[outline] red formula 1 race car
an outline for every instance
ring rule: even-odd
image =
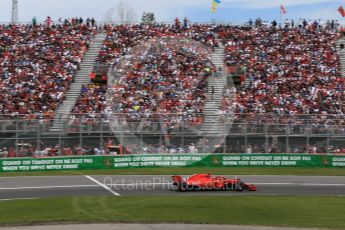
[[[229,179],[222,176],[213,176],[210,174],[195,174],[188,178],[184,178],[178,175],[172,176],[173,185],[178,191],[182,191],[205,190],[227,190],[242,191],[246,190],[251,191],[256,191],[256,186],[252,184],[244,183],[240,178]]]

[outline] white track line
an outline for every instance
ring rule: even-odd
[[[116,192],[104,184],[102,183],[90,176],[85,175],[85,177],[94,182],[105,189],[111,193],[116,196],[120,196],[120,194]]]
[[[308,186],[345,186],[345,184],[326,184],[312,183],[300,183],[297,185]]]

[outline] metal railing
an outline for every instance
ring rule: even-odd
[[[339,133],[345,125],[345,115],[337,114],[307,114],[299,115],[275,114],[271,113],[263,114],[246,114],[242,113],[236,114],[219,113],[215,114],[215,118],[226,124],[236,127],[243,124],[250,124],[249,130],[255,129],[258,133],[263,130],[262,126],[283,127],[285,128],[279,128],[269,129],[279,134],[287,134],[276,130],[290,130],[289,133],[300,132],[308,130],[315,133],[321,133],[330,132],[334,134]],[[76,114],[72,113],[65,119],[60,119],[65,124],[65,128],[70,128],[72,133],[78,132],[79,125],[91,127],[91,131],[100,132],[100,123],[107,124],[110,117],[116,117],[119,121],[128,123],[134,128],[140,123],[148,124],[164,122],[175,123],[174,120],[178,120],[186,125],[193,125],[193,117],[203,117],[203,113],[195,114],[191,117],[190,114],[182,113],[177,114],[173,113],[156,113],[152,112],[149,114],[121,113],[106,113]],[[46,132],[54,121],[53,118],[41,114],[35,115],[0,115],[0,133],[12,133],[18,131],[35,131],[39,125],[42,132]],[[154,130],[153,125],[150,126],[144,125],[147,130]],[[67,129],[61,131],[65,134]]]
[[[113,121],[111,117],[115,114],[71,114],[68,118],[62,120],[62,129],[57,133],[48,132],[53,120],[48,118],[38,117],[29,119],[25,116],[12,116],[6,115],[0,116],[0,158],[4,148],[11,149],[19,156],[39,156],[47,154],[47,149],[57,149],[57,155],[65,155],[68,148],[72,149],[74,154],[95,154],[95,149],[107,150],[109,143],[115,144],[124,143],[124,140],[133,140],[126,143],[132,143],[125,147],[128,153],[157,153],[157,151],[170,152],[172,147],[188,153],[188,146],[197,145],[196,153],[209,152],[207,138],[213,138],[201,133],[196,134],[194,129],[198,129],[198,126],[194,126],[187,120],[182,119],[178,122],[171,122],[171,118],[179,116],[183,119],[183,114],[164,114],[165,120],[157,120],[155,116],[143,118],[137,121],[128,119],[125,114],[117,114],[118,124],[109,124]],[[342,115],[298,115],[254,114],[236,114],[232,122],[228,122],[227,117],[219,117],[227,128],[228,133],[219,133],[219,142],[215,148],[215,152],[230,153],[268,153],[273,152],[296,153],[334,153],[345,150],[345,122]],[[128,130],[121,129],[121,122],[126,123]],[[162,126],[166,127],[166,132],[162,132]],[[167,137],[170,141],[167,146]]]

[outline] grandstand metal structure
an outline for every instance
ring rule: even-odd
[[[303,146],[312,146],[316,145],[323,149],[323,153],[331,153],[332,147],[345,148],[345,132],[344,115],[304,115],[294,116],[271,114],[234,114],[236,117],[230,124],[224,116],[222,120],[224,126],[229,126],[229,132],[225,134],[225,141],[218,143],[213,152],[234,153],[254,152],[255,146],[259,147],[261,152],[274,152],[295,153],[297,148]],[[58,147],[60,155],[65,147],[82,147],[86,149],[100,148],[105,149],[108,141],[118,144],[125,138],[134,138],[132,133],[112,129],[109,120],[109,114],[71,114],[68,119],[63,119],[63,130],[57,135],[49,134],[49,128],[53,121],[48,119],[40,118],[28,120],[20,116],[1,116],[0,129],[0,147],[15,148],[18,153],[23,146],[31,146],[35,149],[42,149],[48,147]],[[160,127],[161,123],[150,122],[151,126],[141,126],[146,122],[141,120],[139,124],[131,121],[130,125],[133,130],[140,129],[135,137],[147,142],[151,141],[153,146],[163,145],[165,136]],[[183,122],[177,127],[169,127],[168,133],[171,141],[171,146],[185,147],[198,142],[200,137],[189,131],[188,124]],[[197,153],[210,153],[207,143],[200,142],[197,146]],[[125,146],[130,154],[135,149],[135,153],[146,153],[142,146]],[[307,152],[301,148],[298,152]],[[22,155],[30,156],[29,152]]]

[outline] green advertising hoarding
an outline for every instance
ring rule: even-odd
[[[107,157],[103,156],[98,157],[94,156],[87,156],[83,157],[58,157],[36,158],[18,158],[0,159],[0,172],[21,171],[40,171],[63,170],[72,170],[95,169],[101,169],[112,168],[111,162],[112,158],[111,159]]]
[[[294,154],[180,154],[176,155],[166,154],[152,154],[150,155],[132,155],[110,156],[86,156],[64,157],[30,158],[8,158],[0,159],[0,172],[40,171],[63,170],[107,169],[126,168],[161,167],[183,167],[204,166],[215,167],[219,166],[224,167],[251,167],[249,166],[260,167],[345,167],[345,156],[316,155]]]

